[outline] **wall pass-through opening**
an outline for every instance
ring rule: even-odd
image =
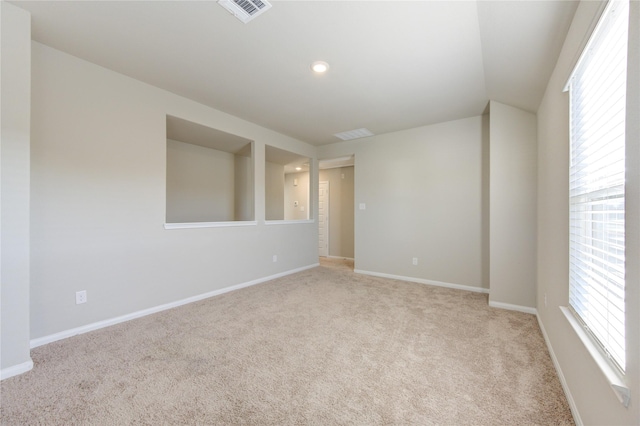
[[[166,120],[166,223],[230,222],[253,221],[255,216],[254,201],[254,170],[253,141],[233,134],[175,117],[167,115]]]

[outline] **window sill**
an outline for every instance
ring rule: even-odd
[[[165,223],[164,228],[168,230],[177,229],[209,228],[224,227],[251,226],[257,225],[257,221],[228,221],[224,222],[202,222],[180,223]]]
[[[265,221],[265,225],[273,225],[292,224],[307,224],[314,223],[315,221],[311,219],[308,219],[304,220],[269,220]]]
[[[569,323],[576,333],[602,372],[609,383],[618,400],[627,408],[630,402],[630,391],[625,382],[624,376],[615,367],[611,365],[607,357],[596,343],[592,339],[579,321],[575,317],[568,307],[561,306],[560,309]]]

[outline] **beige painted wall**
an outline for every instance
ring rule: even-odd
[[[284,185],[285,174],[284,176],[284,166],[266,161],[265,166],[265,194],[266,220],[284,220],[285,216],[284,203],[285,196]]]
[[[309,211],[310,207],[309,198],[310,189],[309,185],[310,181],[309,176],[310,178],[309,172],[301,172],[297,173],[289,173],[285,174],[284,191],[284,220],[305,220],[309,218]],[[295,206],[295,201],[298,201],[298,207]],[[294,180],[297,180],[297,185],[294,185]]]
[[[569,392],[568,396],[581,422],[587,425],[636,425],[640,423],[640,272],[640,229],[640,134],[638,127],[640,87],[637,80],[640,75],[640,3],[632,0],[629,59],[628,122],[626,230],[627,286],[627,370],[626,379],[632,398],[629,408],[625,408],[617,399],[603,375],[558,307],[568,305],[568,287],[569,255],[568,241],[569,229],[568,189],[569,173],[569,98],[563,88],[589,34],[600,7],[600,2],[583,2],[579,5],[559,59],[548,85],[538,113],[538,181],[537,214],[538,218],[537,263],[537,296],[538,314]]]
[[[319,171],[319,181],[329,181],[329,256],[354,258],[354,166],[327,169]]]
[[[29,347],[30,224],[29,218],[30,198],[30,150],[31,34],[30,17],[27,12],[3,1],[0,5],[1,23],[1,108],[2,112],[0,124],[1,139],[0,150],[1,192],[0,215],[0,293],[1,305],[0,312],[1,334],[0,368],[4,377],[28,370],[32,365]]]
[[[489,266],[483,264],[483,192],[483,124],[487,121],[479,116],[341,143],[319,147],[318,158],[335,158],[355,154],[357,169],[355,177],[355,266],[357,270],[435,281],[487,290],[490,283],[483,281],[483,270]],[[413,256],[419,259],[418,265],[412,265]],[[358,209],[361,202],[367,206],[365,210]]]
[[[254,190],[253,186],[254,180],[254,164],[253,157],[249,157],[235,154],[234,159],[234,220],[239,221],[251,221],[255,219],[254,202]]]
[[[168,223],[194,222],[234,221],[235,205],[235,155],[230,153],[178,141],[167,140],[167,192],[166,217]]]
[[[265,144],[315,158],[315,147],[143,83],[37,43],[32,44],[31,280],[31,338],[35,339],[120,316],[317,263],[317,227],[313,223],[273,226],[265,225]],[[255,206],[257,226],[165,230],[166,114],[210,127],[254,141],[255,155]],[[77,290],[87,290],[88,303],[80,305],[74,303]],[[274,254],[278,256],[278,262],[271,261]]]
[[[491,290],[489,300],[492,305],[508,305],[534,309],[536,305],[536,161],[537,154],[536,135],[536,118],[534,114],[491,100],[490,107],[490,283]]]

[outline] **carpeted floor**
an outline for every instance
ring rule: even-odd
[[[486,295],[354,274],[348,261],[330,260],[310,270],[37,348],[31,352],[35,365],[31,372],[1,382],[0,422],[4,425],[50,424],[55,425],[199,424],[314,425],[438,424],[443,425],[548,425],[573,424],[571,414],[534,315],[489,308]]]

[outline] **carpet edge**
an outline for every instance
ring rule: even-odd
[[[354,269],[354,272],[359,274],[373,276],[417,283],[435,286],[442,287],[487,294],[489,293],[489,289],[478,287],[430,280],[420,278],[396,275],[383,273],[364,270]]]
[[[576,426],[583,426],[584,424],[581,418],[576,404],[573,398],[563,373],[552,346],[541,318],[539,314],[536,314],[539,326],[555,369],[570,408]]]

